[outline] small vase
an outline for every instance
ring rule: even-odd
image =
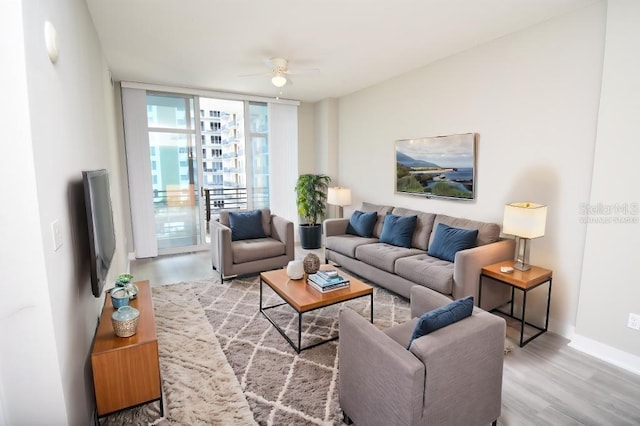
[[[287,274],[290,279],[297,280],[303,278],[305,273],[304,269],[303,262],[299,260],[293,260],[288,263],[287,268]]]
[[[139,319],[139,311],[131,306],[123,306],[112,314],[112,323],[115,333],[118,337],[130,337],[136,333]]]
[[[130,297],[130,300],[133,300],[137,298],[138,288],[135,284],[131,283],[127,284],[124,287],[127,291]]]
[[[118,309],[129,304],[130,296],[129,292],[125,288],[121,287],[116,287],[111,290],[110,295],[111,295],[111,299],[114,309]]]
[[[320,260],[318,256],[312,253],[308,253],[310,254],[307,254],[303,261],[305,273],[310,274],[314,274],[319,270],[320,266]]]

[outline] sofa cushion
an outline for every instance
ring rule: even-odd
[[[408,216],[400,216],[389,213],[385,217],[382,232],[380,238],[380,242],[389,244],[401,247],[410,248],[417,219],[416,215]]]
[[[262,260],[268,258],[280,256],[286,254],[286,246],[281,242],[272,238],[262,238],[260,239],[250,239],[235,241],[231,242],[233,257],[233,263],[236,264],[257,260]]]
[[[394,208],[391,206],[386,206],[378,205],[366,202],[363,202],[361,209],[364,212],[377,212],[377,220],[373,230],[373,235],[375,238],[379,238],[381,234],[385,217],[387,213],[391,212]]]
[[[352,258],[356,258],[356,248],[362,245],[375,243],[379,242],[377,238],[367,238],[349,234],[345,234],[343,235],[326,237],[325,242],[325,248]]]
[[[468,296],[461,299],[456,300],[446,305],[425,313],[420,316],[406,349],[410,347],[413,340],[454,323],[472,315],[474,304],[473,296]]]
[[[261,238],[265,238],[266,236],[262,224],[262,213],[259,209],[253,211],[233,212],[229,212],[229,226],[232,232],[231,236],[233,241]]]
[[[261,214],[262,225],[264,233],[267,237],[271,236],[271,223],[272,219],[270,209],[265,208],[260,210]],[[219,212],[219,219],[218,219],[221,224],[230,228],[229,215],[230,212],[226,211]]]
[[[404,216],[416,215],[417,217],[416,225],[412,240],[411,246],[426,251],[428,247],[429,238],[432,232],[434,222],[436,215],[432,213],[427,213],[404,208],[397,207],[392,210],[393,214]]]
[[[440,222],[452,227],[470,229],[478,229],[478,234],[475,245],[479,246],[499,241],[500,237],[500,226],[495,223],[490,223],[471,220],[462,218],[458,218],[440,214],[438,214],[435,219],[434,224],[434,230]],[[430,239],[429,248],[436,234],[432,232]]]
[[[455,255],[458,251],[468,249],[474,247],[478,233],[478,229],[467,229],[451,227],[440,222],[436,229],[434,238],[428,252],[429,255],[454,263]]]
[[[377,212],[364,212],[357,210],[352,213],[349,222],[346,232],[349,234],[357,235],[357,236],[369,238],[373,236],[373,229],[376,223],[377,219]]]
[[[366,244],[356,247],[355,252],[355,258],[370,265],[394,274],[395,264],[398,259],[408,256],[412,256],[423,252],[417,249],[400,247],[383,243],[375,243],[371,244]]]
[[[425,253],[402,258],[397,260],[395,264],[395,274],[408,280],[446,295],[451,295],[453,291],[453,278],[454,264],[431,256]]]

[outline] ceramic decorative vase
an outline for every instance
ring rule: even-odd
[[[287,268],[287,274],[291,280],[292,279],[297,280],[303,278],[305,273],[303,262],[299,260],[293,260],[288,263]]]
[[[136,285],[131,282],[133,275],[129,274],[121,274],[116,278],[115,282],[115,286],[124,288],[128,291],[131,301],[137,297],[138,289]]]
[[[123,287],[116,287],[111,290],[110,295],[111,295],[111,299],[114,309],[118,309],[129,304],[130,296],[128,290]]]
[[[131,306],[122,306],[112,314],[112,323],[115,333],[119,337],[130,337],[136,333],[139,319],[139,311]]]
[[[303,263],[304,265],[304,269],[305,273],[309,274],[313,274],[317,272],[319,270],[320,266],[320,260],[318,256],[312,253],[310,253],[305,256]]]
[[[132,283],[128,283],[130,284],[126,284],[124,287],[127,291],[130,297],[130,300],[136,299],[138,291],[138,287],[134,284]]]

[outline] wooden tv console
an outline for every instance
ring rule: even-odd
[[[139,310],[140,316],[136,334],[127,338],[116,337],[111,321],[114,310],[109,293],[105,295],[105,301],[94,340],[91,357],[96,406],[95,422],[98,418],[127,408],[159,400],[161,416],[165,415],[163,411],[162,393],[158,351],[158,345],[150,286],[148,281],[135,282],[138,289],[137,298],[129,302],[131,306]]]

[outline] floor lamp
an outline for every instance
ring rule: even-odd
[[[350,189],[338,187],[328,187],[327,204],[339,206],[339,217],[342,218],[343,216],[343,207],[351,204],[351,193]]]
[[[513,268],[522,271],[526,271],[530,269],[529,259],[530,247],[530,239],[544,236],[546,222],[547,206],[528,202],[506,204],[504,211],[503,224],[503,233],[516,236],[516,245],[515,260]]]

